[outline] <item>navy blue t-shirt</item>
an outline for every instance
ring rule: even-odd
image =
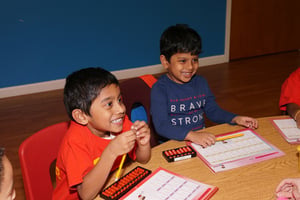
[[[205,128],[204,117],[204,113],[212,121],[216,123],[230,123],[236,114],[226,111],[219,107],[215,100],[215,98],[210,89],[206,80],[202,76],[196,75],[192,78],[190,82],[183,84],[179,84],[169,79],[167,75],[162,75],[159,79],[153,86],[151,92],[151,111],[153,123],[158,134],[169,139],[180,140],[184,140],[189,131],[193,130],[197,130]]]

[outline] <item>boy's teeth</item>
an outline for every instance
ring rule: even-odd
[[[113,120],[113,123],[117,123],[123,120],[121,119],[123,118],[118,118],[120,119]]]

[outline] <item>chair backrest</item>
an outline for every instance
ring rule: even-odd
[[[43,129],[35,133],[22,142],[19,148],[19,156],[23,179],[26,199],[31,200],[51,200],[52,198],[53,187],[50,174],[50,166],[56,159],[60,145],[64,135],[68,128],[70,122],[62,122],[50,126]]]
[[[120,87],[123,98],[124,103],[126,107],[126,113],[129,117],[130,119],[132,118],[131,113],[132,109],[138,104],[143,106],[146,112],[147,118],[147,122],[151,132],[151,140],[150,142],[152,147],[158,145],[158,137],[159,137],[155,131],[152,121],[150,113],[150,100],[151,88],[154,83],[155,83],[156,79],[154,76],[150,75],[144,75],[144,76],[132,78],[126,80],[120,83]]]

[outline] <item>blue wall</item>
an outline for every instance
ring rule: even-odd
[[[84,67],[100,66],[112,71],[159,64],[159,38],[164,29],[171,25],[178,23],[186,23],[199,32],[203,41],[203,53],[199,56],[204,57],[224,54],[226,4],[226,0],[192,0],[188,1],[174,0],[151,0],[147,1],[135,0],[130,1],[76,0],[71,1],[39,0],[28,1],[16,0],[0,1],[0,65],[1,69],[0,80],[0,88],[65,78],[71,72]]]

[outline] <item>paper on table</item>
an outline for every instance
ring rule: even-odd
[[[225,134],[228,135],[240,133],[245,134],[242,136],[229,139],[223,142],[216,142],[214,145],[204,148],[202,146],[192,143],[189,144],[196,150],[198,156],[210,167],[213,172],[218,172],[227,170],[266,160],[284,155],[284,153],[268,142],[261,137],[251,129],[246,129],[238,131]],[[224,134],[221,135],[224,136]]]
[[[208,199],[216,193],[218,189],[217,187],[205,184],[188,178],[172,172],[162,168],[159,168],[154,172],[146,179],[138,185],[128,193],[121,199],[132,200],[140,200],[155,199],[155,200],[172,199],[201,200]]]
[[[298,143],[300,143],[300,129],[298,129],[296,123],[294,119],[290,118],[283,118],[281,119],[272,119],[273,123],[277,129],[286,141],[293,144]]]

